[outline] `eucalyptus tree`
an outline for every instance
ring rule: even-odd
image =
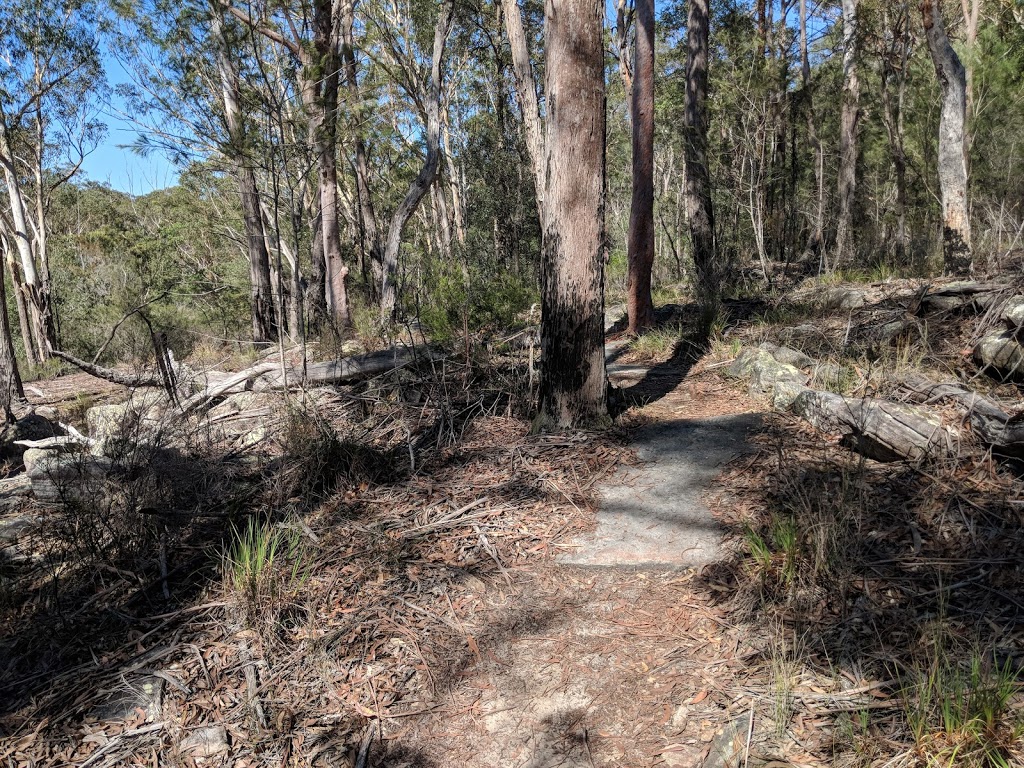
[[[840,152],[838,176],[838,193],[839,207],[837,223],[836,261],[848,265],[854,262],[856,236],[855,232],[854,211],[857,181],[858,127],[860,117],[859,42],[858,11],[859,0],[842,0],[842,61],[843,79],[840,122]]]
[[[636,30],[631,85],[632,165],[632,191],[628,243],[628,273],[627,288],[629,332],[636,333],[652,326],[655,320],[651,289],[652,271],[655,253],[654,208],[654,126],[655,0],[635,0]]]
[[[7,262],[14,287],[26,357],[30,365],[49,358],[51,350],[57,346],[58,326],[51,286],[48,246],[48,216],[52,193],[76,175],[86,155],[95,147],[103,128],[97,118],[97,97],[105,81],[95,34],[96,6],[89,0],[19,0],[0,9],[0,160],[6,188],[6,204],[0,212],[0,226],[11,244]]]
[[[686,199],[690,233],[698,289],[705,304],[709,320],[721,294],[724,277],[716,242],[714,211],[707,147],[708,122],[706,109],[708,84],[710,9],[708,0],[689,0],[686,45],[687,49],[684,123],[686,134]]]
[[[541,370],[539,410],[534,429],[594,426],[607,422],[607,383],[604,350],[603,308],[605,232],[605,95],[603,33],[604,4],[598,0],[547,0],[545,7],[545,68],[546,132],[544,144],[545,172],[541,285]]]
[[[426,194],[431,190],[441,171],[442,152],[441,141],[441,120],[444,56],[453,21],[455,2],[444,2],[436,9],[428,69],[419,63],[425,59],[415,42],[416,32],[409,16],[396,7],[386,8],[376,21],[381,47],[380,56],[392,77],[413,105],[422,123],[425,156],[420,170],[392,214],[384,247],[381,282],[381,315],[391,319],[397,311],[399,257],[404,229]]]
[[[945,272],[957,275],[968,275],[973,268],[970,219],[967,196],[968,192],[967,153],[965,138],[965,126],[967,102],[967,83],[965,70],[945,31],[939,0],[923,0],[920,6],[926,39],[942,94],[942,103],[939,127],[937,168],[941,193],[943,257]]]
[[[122,87],[133,117],[143,131],[135,149],[142,152],[162,151],[182,165],[196,159],[214,158],[235,181],[241,214],[240,246],[249,266],[251,338],[255,342],[275,341],[284,323],[274,295],[270,266],[269,236],[261,210],[261,196],[256,170],[260,144],[254,118],[256,101],[248,81],[252,79],[251,56],[246,56],[246,29],[225,13],[218,0],[191,0],[171,3],[164,0],[135,0],[115,4],[122,23],[114,40],[114,50],[134,82]]]

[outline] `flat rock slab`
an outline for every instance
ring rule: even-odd
[[[721,558],[722,530],[701,498],[728,461],[752,451],[746,438],[760,426],[760,414],[751,413],[692,420],[672,420],[644,426],[633,433],[633,445],[643,465],[621,469],[598,488],[601,498],[596,531],[571,542],[571,549],[556,558],[562,564],[593,566],[659,566],[680,567],[699,566]]]

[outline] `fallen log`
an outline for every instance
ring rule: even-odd
[[[842,436],[844,445],[870,458],[885,462],[904,460],[917,461],[951,455],[956,444],[956,433],[944,425],[938,415],[925,409],[886,401],[866,398],[848,398],[828,391],[804,390],[793,402],[791,410],[821,431]]]
[[[261,376],[254,383],[253,390],[284,389],[286,377],[289,386],[302,383],[308,386],[320,386],[345,383],[363,378],[367,378],[406,366],[420,359],[433,359],[436,355],[429,348],[411,347],[401,345],[378,351],[337,360],[308,364],[304,376],[301,368],[287,368],[284,377],[279,366]]]
[[[1007,285],[999,283],[985,283],[970,281],[961,281],[927,289],[921,298],[920,306],[924,309],[931,311],[949,311],[959,309],[973,308],[977,310],[986,310],[997,297],[999,292],[1006,290]]]
[[[161,388],[165,387],[165,382],[159,373],[129,374],[115,369],[107,368],[82,360],[64,351],[53,349],[50,353],[55,357],[66,362],[95,377],[130,388],[142,388],[146,387]]]
[[[913,374],[903,378],[903,385],[909,395],[925,403],[932,403],[948,400],[954,401],[964,408],[973,432],[981,442],[989,446],[998,454],[1019,457],[1024,456],[1024,419],[1020,415],[1012,416],[990,399],[954,383],[936,383],[922,375]]]

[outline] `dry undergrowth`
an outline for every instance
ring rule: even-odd
[[[619,462],[624,450],[613,437],[532,437],[507,396],[457,367],[439,378],[430,370],[316,398],[316,406],[280,405],[279,431],[250,452],[208,450],[206,472],[231,481],[238,495],[187,519],[160,517],[169,577],[162,579],[154,553],[106,547],[94,557],[52,551],[25,562],[5,565],[0,634],[0,765],[154,765],[223,765],[347,765],[365,758],[372,739],[376,765],[382,738],[390,745],[411,715],[447,706],[434,693],[480,652],[477,641],[458,618],[479,606],[487,587],[548,556],[560,540],[586,526],[592,483]],[[39,542],[71,513],[48,511]],[[170,600],[160,594],[166,580]]]

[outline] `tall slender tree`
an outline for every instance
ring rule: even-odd
[[[586,427],[607,423],[607,385],[603,337],[603,274],[605,239],[605,101],[603,27],[604,4],[599,0],[547,0],[545,7],[546,76],[545,205],[542,257],[541,369],[539,410],[534,429]]]
[[[705,319],[710,322],[712,313],[716,311],[721,294],[724,272],[717,252],[711,182],[708,165],[706,104],[708,83],[709,21],[709,0],[689,0],[687,32],[687,51],[684,126],[685,133],[686,203],[698,290],[705,305]]]
[[[635,64],[633,68],[631,102],[632,146],[632,195],[628,239],[628,267],[627,290],[629,333],[637,333],[652,326],[655,320],[651,288],[652,272],[655,253],[654,210],[654,66],[655,0],[636,0]]]
[[[860,87],[858,69],[859,49],[858,0],[842,0],[843,40],[843,84],[840,123],[840,151],[838,181],[839,209],[837,227],[836,262],[842,264],[852,264],[855,258],[855,245],[854,212],[857,180],[858,126],[860,114]]]
[[[941,14],[939,0],[923,0],[920,7],[928,46],[941,89],[942,97],[938,142],[938,172],[941,194],[944,269],[948,274],[968,275],[973,267],[970,220],[967,197],[968,189],[967,156],[965,133],[967,86],[965,70],[946,33]]]

